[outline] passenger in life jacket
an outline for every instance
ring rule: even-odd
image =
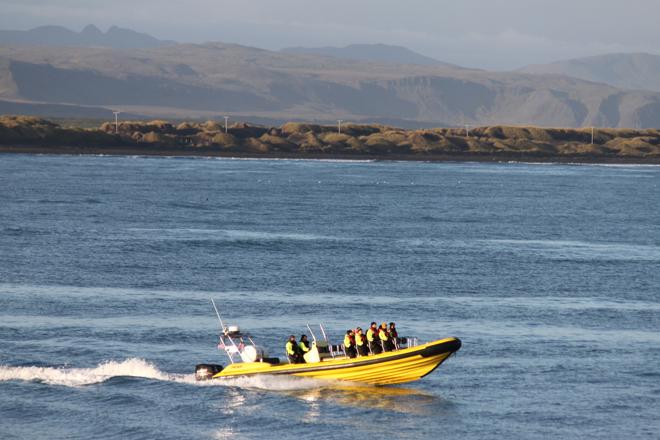
[[[296,341],[295,335],[290,335],[289,339],[285,346],[286,352],[290,363],[296,364],[301,363],[305,363],[302,352]]]
[[[353,330],[347,330],[346,334],[344,338],[344,350],[346,354],[349,358],[353,358],[357,357],[356,344]]]
[[[371,322],[369,330],[368,328],[366,336],[367,338],[368,344],[371,354],[378,354],[382,352],[382,346],[379,339],[379,334],[378,336],[379,331],[376,322]]]
[[[390,321],[389,326],[389,334],[391,338],[391,340],[394,346],[394,349],[399,349],[400,342],[401,342],[398,336],[398,334],[395,323]]]
[[[379,339],[382,345],[383,351],[388,352],[393,350],[394,346],[392,342],[392,339],[388,331],[387,324],[386,322],[383,322],[378,330]]]
[[[362,329],[358,326],[355,332],[355,337],[356,349],[359,356],[367,356],[369,352],[368,350],[366,338],[363,333]]]
[[[310,349],[309,342],[307,337],[304,333],[300,338],[298,345],[300,349],[303,354],[307,353]]]

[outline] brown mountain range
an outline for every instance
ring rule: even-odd
[[[586,126],[646,128],[660,126],[660,92],[624,90],[612,86],[559,75],[491,72],[465,69],[448,65],[410,65],[346,59],[309,54],[276,52],[229,44],[209,43],[200,45],[178,44],[152,48],[120,49],[101,47],[78,47],[0,46],[0,101],[28,104],[34,108],[48,104],[77,106],[82,117],[87,108],[117,108],[133,114],[177,118],[211,118],[226,114],[243,119],[325,121],[343,119],[358,122],[376,122],[411,127],[479,125],[526,125],[580,127]]]

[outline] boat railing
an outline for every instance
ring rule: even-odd
[[[345,348],[343,344],[329,344],[329,352],[332,358],[334,358],[338,356],[344,356],[345,354]]]
[[[398,348],[409,348],[414,347],[419,345],[419,338],[415,337],[412,337],[408,336],[410,337],[405,337],[395,338],[397,339],[395,343]]]
[[[274,360],[270,358],[266,358],[265,350],[257,345],[249,334],[242,334],[238,326],[230,326],[223,329],[223,332],[219,335],[218,349],[224,351],[231,363],[241,362],[263,362],[267,359],[269,362]]]

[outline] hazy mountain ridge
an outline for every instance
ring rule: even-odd
[[[0,30],[0,44],[9,45],[52,46],[95,47],[109,47],[117,49],[158,47],[166,45],[175,44],[175,42],[159,40],[147,34],[114,26],[110,27],[105,33],[91,23],[80,32],[76,32],[61,26],[42,26],[25,31],[17,30]]]
[[[619,53],[594,56],[560,61],[548,64],[533,65],[522,68],[521,72],[536,74],[552,74],[565,75],[586,80],[608,84],[619,88],[656,91],[660,92],[660,56],[646,53]]]
[[[280,50],[287,53],[318,55],[362,61],[366,61],[385,62],[397,64],[413,64],[429,66],[442,66],[459,67],[449,63],[443,62],[433,58],[422,55],[407,48],[399,46],[380,44],[353,44],[343,47],[291,47]]]
[[[188,118],[228,114],[236,117],[249,116],[273,120],[289,119],[326,121],[336,119],[360,121],[403,120],[419,122],[419,126],[476,125],[506,125],[645,127],[660,126],[660,93],[622,90],[611,86],[564,76],[470,70],[447,65],[435,66],[352,60],[324,56],[270,51],[232,44],[209,43],[205,44],[184,44],[138,49],[116,49],[101,47],[60,47],[55,51],[48,47],[0,46],[0,99],[38,103],[81,105],[121,109],[128,112],[163,117]]]

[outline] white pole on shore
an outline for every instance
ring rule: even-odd
[[[469,138],[469,130],[470,126],[469,124],[465,124],[466,136],[467,137]]]
[[[338,134],[341,134],[341,122],[343,122],[343,120],[337,120],[338,124]]]
[[[591,130],[591,145],[595,144],[594,143],[594,128],[592,125]]]
[[[113,111],[114,116],[115,120],[115,133],[118,134],[118,115],[122,112],[120,111]]]
[[[225,133],[229,132],[228,131],[228,121],[229,117],[228,116],[224,116],[225,124]]]

